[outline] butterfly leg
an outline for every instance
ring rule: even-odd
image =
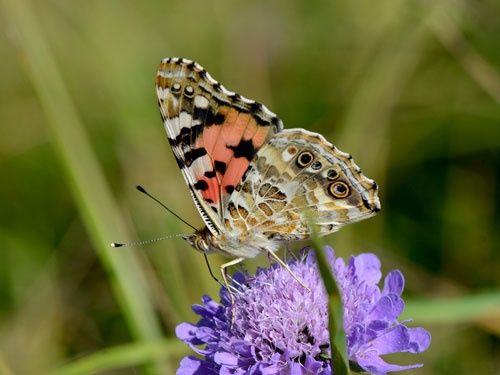
[[[240,257],[229,262],[225,263],[220,266],[220,271],[224,281],[224,283],[230,295],[231,299],[232,305],[234,305],[234,296],[232,292],[231,291],[232,286],[230,286],[228,282],[227,277],[226,269],[231,266],[235,265],[243,261],[246,258]]]
[[[231,327],[234,323],[234,310],[235,299],[232,291],[231,290],[232,286],[229,285],[227,278],[226,269],[231,266],[235,265],[243,261],[245,258],[241,257],[235,259],[220,266],[220,271],[222,275],[225,285],[230,297],[231,301]]]
[[[291,245],[289,242],[285,242],[284,245],[284,262],[287,263],[288,263],[288,257],[290,257],[292,259],[297,261],[298,259],[298,258],[295,254]]]
[[[269,255],[273,258],[284,268],[291,274],[293,278],[295,278],[298,283],[307,290],[310,291],[311,291],[289,267],[285,262],[278,257],[279,256],[272,251],[268,250],[267,250]]]

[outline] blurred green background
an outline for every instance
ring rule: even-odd
[[[380,184],[383,210],[374,218],[344,229],[326,239],[341,256],[373,250],[382,260],[384,271],[399,267],[406,276],[407,317],[430,330],[434,340],[426,354],[396,357],[401,363],[424,362],[425,367],[414,374],[500,374],[500,216],[500,1],[342,0],[316,2],[292,0],[262,1],[1,0],[0,5],[0,233],[0,374],[59,373],[171,373],[188,349],[172,337],[176,323],[195,319],[189,308],[205,293],[216,296],[218,287],[209,277],[202,257],[177,238],[141,248],[110,249],[109,242],[145,239],[190,231],[150,200],[136,192],[134,186],[140,183],[195,225],[202,225],[170,151],[157,108],[153,80],[160,58],[178,55],[196,60],[229,89],[263,102],[281,117],[286,125],[321,132],[342,150],[352,153],[364,172]],[[267,262],[264,258],[246,263],[249,269]],[[223,260],[214,256],[210,258],[214,268]]]

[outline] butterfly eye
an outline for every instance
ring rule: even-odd
[[[339,176],[337,171],[333,170],[335,169],[332,169],[328,170],[328,171],[326,176],[328,180],[334,180]]]
[[[194,90],[192,86],[186,86],[184,90],[184,93],[186,97],[192,97],[194,94]]]
[[[320,161],[316,161],[312,163],[311,167],[312,168],[310,169],[317,170],[321,169],[322,165]]]
[[[179,93],[181,89],[181,85],[179,83],[175,83],[171,88],[172,93]]]
[[[329,191],[332,196],[336,198],[344,198],[348,196],[350,192],[350,190],[347,184],[341,181],[340,181],[332,183],[329,187]]]
[[[308,151],[304,151],[298,156],[296,162],[299,167],[303,168],[309,165],[309,164],[313,159],[314,157],[312,153]]]
[[[208,245],[205,240],[202,237],[198,237],[196,240],[196,242],[195,247],[199,250],[203,252],[209,251],[208,250]]]

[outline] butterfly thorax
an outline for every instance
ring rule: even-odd
[[[271,241],[263,235],[256,232],[250,231],[243,235],[232,235],[225,233],[219,235],[215,235],[206,227],[192,234],[183,236],[183,239],[187,241],[192,247],[207,254],[215,252],[231,257],[238,256],[249,258],[254,257],[267,250],[274,251],[280,246],[278,242]]]

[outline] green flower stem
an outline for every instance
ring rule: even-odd
[[[329,330],[331,353],[332,369],[334,374],[339,375],[345,375],[350,373],[348,362],[346,339],[343,324],[343,306],[341,296],[336,282],[333,277],[332,272],[330,268],[323,252],[324,245],[320,239],[314,236],[313,241],[319,269],[328,297],[329,326]]]

